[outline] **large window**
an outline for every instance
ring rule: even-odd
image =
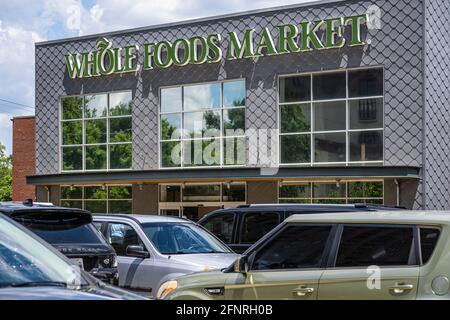
[[[89,210],[93,213],[115,213],[132,214],[132,186],[126,185],[122,186],[62,186],[60,190],[61,193],[60,198],[60,205],[64,207],[77,208]]]
[[[160,202],[169,203],[179,203],[184,202],[188,203],[205,202],[246,202],[246,183],[233,182],[231,183],[194,184],[176,185],[167,185],[161,184],[159,187],[160,197]]]
[[[374,204],[383,204],[384,194],[384,185],[383,181],[336,181],[304,182],[285,182],[280,184],[279,193],[279,203],[304,203],[339,204],[367,203]]]
[[[238,80],[195,85],[181,86],[161,89],[160,96],[160,164],[162,168],[217,166],[241,166],[245,164],[245,111],[246,93],[245,80]]]
[[[91,171],[131,169],[132,163],[132,97],[131,92],[120,92],[116,93],[68,97],[61,98],[61,171]]]
[[[293,76],[284,76],[279,79],[280,141],[280,163],[286,165],[328,165],[376,163],[383,162],[383,68],[370,68],[321,73],[305,74]]]

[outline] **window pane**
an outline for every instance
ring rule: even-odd
[[[106,199],[107,197],[107,188],[102,186],[89,186],[85,187],[85,198],[88,199]]]
[[[110,122],[110,142],[131,142],[132,140],[132,119],[131,117],[127,117],[125,118],[113,118],[109,120]]]
[[[131,199],[132,197],[132,187],[130,186],[111,186],[109,187],[108,188],[108,198],[111,199],[119,199],[117,200],[126,199]]]
[[[355,100],[349,101],[350,125],[350,129],[364,129],[383,128],[383,99],[381,98],[379,99],[369,99]]]
[[[292,163],[306,163],[310,162],[311,150],[310,151],[311,146],[310,135],[289,135],[280,137],[281,145],[281,163],[285,164]]]
[[[110,243],[115,250],[118,256],[126,256],[126,248],[131,245],[143,245],[142,241],[140,240],[139,236],[135,230],[130,226],[126,224],[113,223],[108,224],[106,233],[108,242]]]
[[[408,227],[402,228],[380,227],[349,227],[345,226],[343,232],[337,256],[336,267],[367,267],[372,265],[383,266],[411,265],[415,263],[410,261],[413,237],[413,229]]]
[[[225,82],[223,83],[224,107],[230,107],[245,106],[246,94],[245,80],[239,80],[241,81]]]
[[[63,147],[62,150],[62,169],[66,171],[82,170],[83,169],[82,162],[82,147]]]
[[[336,73],[332,73],[318,74],[313,76],[313,82],[314,100],[322,100],[333,99],[346,98],[346,72],[338,72]]]
[[[62,125],[62,144],[65,145],[73,145],[82,144],[82,121],[71,121],[67,122],[63,122]]]
[[[345,204],[348,202],[344,199],[339,199],[332,198],[328,199],[313,199],[312,203],[317,204]]]
[[[113,116],[118,116],[131,115],[132,113],[132,93],[130,92],[122,92],[120,93],[112,93],[109,95],[110,101],[110,115]]]
[[[325,131],[342,130],[346,130],[346,101],[340,101],[338,102],[334,102],[314,103],[314,131]]]
[[[349,190],[348,192],[348,196],[354,198],[375,198],[379,197],[382,198],[383,196],[383,182],[349,182],[348,185]]]
[[[270,231],[279,224],[279,217],[278,213],[258,212],[253,213],[249,213],[245,214],[242,225],[242,229],[240,239],[240,243],[254,243]]]
[[[216,166],[220,165],[220,139],[208,139],[204,140],[191,140],[183,141],[183,164],[186,166]]]
[[[91,120],[85,121],[86,138],[86,143],[89,144],[93,144],[106,143],[107,139],[107,124],[106,119],[101,119],[103,120]]]
[[[176,140],[181,138],[181,113],[179,114],[172,114],[162,115],[161,118],[161,140]]]
[[[343,183],[338,186],[334,183],[314,183],[313,186],[313,197],[316,198],[345,198],[346,196],[346,185],[347,184]]]
[[[349,97],[383,96],[383,69],[379,68],[380,69],[357,70],[349,71]]]
[[[280,197],[283,198],[310,198],[311,196],[311,184],[309,183],[303,183],[305,184],[289,185],[282,185],[280,189]]]
[[[206,84],[202,85],[188,86],[184,87],[184,111],[192,111],[205,109],[216,108],[220,108],[221,104],[221,83],[215,83],[213,84]]]
[[[111,200],[113,201],[109,201],[109,213],[116,214],[131,214],[132,212],[132,201],[130,200],[119,200],[121,201],[115,200]]]
[[[106,200],[104,201],[95,201],[89,200],[91,201],[85,201],[85,209],[91,212],[92,213],[107,213],[107,204]]]
[[[181,142],[179,141],[176,141],[172,142],[162,142],[161,145],[161,166],[166,168],[169,167],[180,167],[181,165]]]
[[[61,199],[83,199],[82,191],[82,187],[61,187]]]
[[[106,158],[107,148],[106,146],[87,146],[89,147],[85,147],[86,159],[86,170],[95,170],[106,169],[107,167],[107,162]]]
[[[223,111],[223,122],[224,134],[227,136],[231,136],[244,135],[245,131],[245,110],[243,107],[238,109],[231,109]]]
[[[224,139],[223,152],[224,157],[223,161],[224,165],[244,165],[246,158],[246,146],[245,137],[240,138],[228,138]]]
[[[281,118],[281,133],[290,133],[309,132],[311,129],[311,104],[299,104],[297,105],[288,105],[280,106]]]
[[[222,184],[223,196],[223,201],[228,202],[242,202],[246,201],[246,185],[244,184]]]
[[[185,137],[196,138],[201,138],[206,134],[206,130],[213,130],[212,132],[210,131],[209,134],[210,135],[220,136],[220,126],[221,128],[220,112],[206,111],[208,112],[204,112],[184,113],[184,129]]]
[[[258,252],[251,268],[253,270],[288,269],[319,268],[321,267],[325,249],[331,229],[331,226],[290,226],[284,230],[267,244],[262,250]]]
[[[222,214],[214,216],[203,224],[205,228],[217,237],[224,242],[228,244],[232,242],[232,238],[234,222],[234,213],[230,213],[226,214]]]
[[[85,96],[85,117],[88,118],[106,117],[107,115],[107,95],[104,94],[102,95]]]
[[[280,87],[279,89],[280,95],[279,99],[281,104],[282,103],[299,102],[311,100],[311,78],[310,74],[305,76],[287,77],[280,78]]]
[[[131,169],[132,165],[132,145],[130,144],[121,144],[117,145],[110,145],[110,168],[113,169]]]
[[[64,200],[63,201],[62,199],[61,204],[62,207],[71,208],[83,209],[82,205],[82,201]]]
[[[420,228],[420,238],[421,246],[422,264],[426,264],[428,262],[432,255],[437,243],[440,234],[440,230],[432,228]]]
[[[323,133],[314,135],[315,147],[315,162],[346,162],[346,133]]]
[[[305,204],[309,204],[311,203],[311,199],[281,199],[280,197],[279,202],[280,203],[288,203]]]
[[[367,132],[350,132],[350,161],[383,161],[383,131],[369,131]]]
[[[181,186],[177,185],[172,186],[162,185],[160,187],[160,202],[180,202],[181,200]],[[179,215],[178,213],[177,216]]]
[[[82,119],[83,115],[83,99],[80,97],[68,97],[62,99],[62,120],[77,119]]]
[[[220,184],[211,184],[209,185],[187,185],[183,187],[183,201],[190,202],[221,202],[220,195]]]
[[[180,112],[182,109],[182,89],[181,87],[177,87],[175,88],[171,88],[161,89],[161,112],[163,113],[176,112]]]

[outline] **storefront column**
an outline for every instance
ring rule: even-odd
[[[159,196],[158,198],[159,190],[157,184],[144,184],[138,185],[134,184],[133,187],[133,214],[141,214],[158,215],[158,206]]]
[[[412,209],[414,206],[418,191],[419,179],[397,179],[398,184],[399,188],[399,205],[408,209]],[[388,206],[397,206],[397,185],[394,179],[386,179],[384,183],[384,204]]]
[[[255,181],[253,182],[247,182],[247,203],[250,204],[278,203],[278,181]]]

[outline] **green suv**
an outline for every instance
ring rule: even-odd
[[[246,251],[246,253],[227,269],[220,271],[197,273],[181,277],[165,283],[159,288],[157,296],[161,299],[205,299],[226,300],[249,299],[405,299],[449,299],[450,255],[450,212],[402,211],[379,211],[320,214],[293,215]]]

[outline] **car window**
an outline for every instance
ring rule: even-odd
[[[235,217],[235,213],[225,213],[223,214],[218,214],[213,216],[206,221],[202,223],[203,227],[204,227],[224,242],[228,244],[232,242],[233,229]]]
[[[266,244],[255,256],[251,269],[256,270],[285,269],[319,268],[322,264],[325,249],[331,230],[331,226],[289,226],[283,230]]]
[[[214,237],[209,232],[197,225],[192,223],[143,223],[142,227],[147,237],[162,254],[189,254],[212,253],[230,253],[229,248]]]
[[[96,229],[100,231],[102,226],[102,222],[93,222],[93,226],[94,225]]]
[[[279,218],[279,214],[275,212],[252,212],[244,214],[241,230],[240,243],[246,244],[244,243],[250,244],[254,243],[270,231],[280,223]]]
[[[144,245],[139,236],[134,228],[127,224],[121,223],[108,223],[107,232],[106,230],[107,238],[108,242],[112,245],[116,252],[120,256],[126,256],[126,248],[131,245],[136,246],[144,246]]]
[[[422,264],[426,264],[428,262],[432,255],[437,243],[440,234],[440,230],[435,228],[420,228],[420,235]]]
[[[411,265],[415,263],[413,240],[413,227],[373,227],[345,226],[342,235],[338,251],[336,263],[336,267],[367,267],[372,265],[381,266],[390,266]]]

